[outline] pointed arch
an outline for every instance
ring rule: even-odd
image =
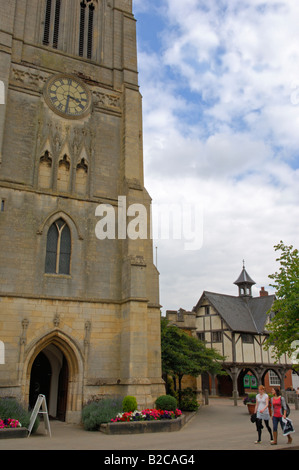
[[[78,242],[83,241],[83,237],[77,223],[75,221],[70,215],[63,211],[57,210],[50,214],[43,222],[37,231],[37,235],[41,235],[41,243],[40,241],[41,250],[40,254],[42,260],[40,269],[43,274],[59,275],[63,274],[67,275],[71,275],[71,269],[78,260],[78,253],[80,253],[80,245]],[[68,270],[64,269],[65,266],[70,268]],[[67,230],[64,234],[63,232],[67,226]],[[62,240],[62,234],[64,237]]]
[[[72,232],[73,237],[74,237],[76,233],[78,240],[82,240],[84,239],[78,225],[72,216],[63,211],[59,210],[55,210],[57,211],[52,212],[43,222],[38,229],[37,234],[42,236],[44,232],[47,231],[52,224],[55,220],[60,218],[65,219],[65,220],[69,226]]]
[[[29,403],[29,398],[31,375],[32,366],[37,356],[49,347],[54,346],[59,349],[66,359],[69,373],[68,378],[68,384],[66,418],[67,422],[72,422],[76,423],[80,422],[83,398],[84,357],[79,345],[71,336],[59,329],[55,329],[37,338],[30,343],[26,349],[25,353],[22,386],[27,403]]]
[[[58,48],[59,35],[60,29],[61,3],[61,0],[46,0],[45,7],[44,22],[43,45],[52,47],[56,49]]]
[[[86,195],[88,187],[88,181],[89,167],[87,154],[85,148],[83,148],[78,161],[77,161],[75,177],[75,188],[76,194],[78,194],[82,196]]]
[[[88,59],[92,59],[93,54],[94,32],[94,17],[97,0],[80,0],[80,15],[79,38],[79,57],[85,57]]]
[[[46,258],[45,265],[45,272],[49,274],[61,274],[70,275],[72,246],[71,233],[70,229],[65,219],[59,218],[54,221],[50,227],[47,234]]]
[[[57,185],[57,190],[63,192],[68,192],[70,188],[70,172],[71,164],[69,156],[69,154],[65,152],[63,152],[58,164]]]
[[[43,42],[44,45],[49,45],[50,35],[50,25],[51,21],[52,5],[52,0],[46,0],[44,27],[44,31]]]
[[[46,189],[50,189],[52,186],[52,177],[53,159],[51,154],[47,148],[43,153],[39,160],[38,179],[38,184],[39,188]]]

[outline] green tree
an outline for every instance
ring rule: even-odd
[[[270,333],[266,343],[267,350],[272,344],[275,357],[277,361],[281,355],[286,354],[290,356],[295,352],[298,347],[295,342],[299,340],[299,251],[292,246],[286,246],[282,241],[274,247],[276,251],[281,251],[280,257],[276,261],[280,262],[280,267],[278,271],[268,277],[275,281],[270,285],[275,288],[276,293],[276,297],[270,313],[271,317],[271,321],[267,327]]]
[[[161,318],[161,340],[162,362],[162,368],[163,374],[172,375],[176,390],[176,378],[178,381],[179,403],[181,402],[181,386],[183,375],[189,375],[195,377],[205,372],[209,372],[215,374],[223,374],[222,365],[224,359],[215,349],[206,347],[204,343],[195,338],[190,336],[182,330],[175,326],[170,324],[166,318]]]

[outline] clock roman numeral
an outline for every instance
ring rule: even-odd
[[[48,89],[48,98],[51,102],[53,106],[53,110],[57,110],[67,116],[79,117],[81,115],[88,109],[89,99],[88,95],[84,87],[77,81],[68,76],[64,76],[60,77],[56,77],[51,83]]]

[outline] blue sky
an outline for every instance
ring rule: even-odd
[[[237,295],[236,288],[233,284],[241,271],[243,258],[250,276],[256,281],[254,294],[258,295],[261,286],[268,288],[268,276],[278,268],[274,246],[281,241],[299,247],[298,219],[299,215],[299,27],[299,2],[292,0],[268,1],[202,0],[134,0],[134,12],[137,22],[140,87],[143,99],[145,184],[155,204],[180,204],[199,205],[203,210],[202,220],[203,242],[199,250],[186,250],[184,240],[153,240],[157,247],[159,272],[162,310],[179,308],[192,309],[204,290]]]

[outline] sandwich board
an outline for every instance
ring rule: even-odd
[[[43,418],[46,432],[50,435],[48,436],[51,437],[51,432],[48,414],[47,406],[46,401],[46,397],[43,395],[39,395],[31,415],[28,430],[28,437],[29,437],[32,431],[33,427],[38,415],[43,415]]]

